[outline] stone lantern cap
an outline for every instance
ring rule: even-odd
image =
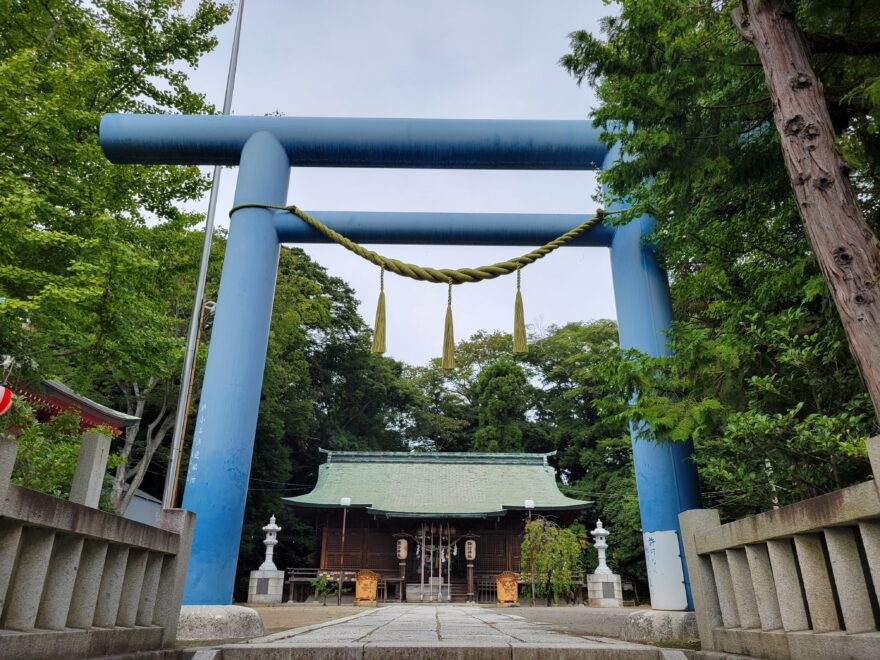
[[[280,532],[282,528],[276,524],[276,519],[274,515],[271,515],[269,524],[263,527],[262,530],[265,532],[270,533],[274,532],[275,533]]]
[[[603,540],[611,533],[603,527],[602,521],[597,519],[596,528],[589,533],[597,540],[601,538]]]

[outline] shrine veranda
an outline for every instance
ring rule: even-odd
[[[240,167],[234,204],[287,204],[290,167],[375,167],[457,169],[592,170],[612,167],[621,156],[617,147],[609,149],[600,141],[600,132],[587,121],[378,119],[218,116],[110,115],[101,120],[101,145],[110,160],[117,163],[231,165]],[[212,335],[182,506],[196,513],[197,522],[184,599],[185,604],[226,604],[231,603],[266,352],[280,244],[320,242],[325,238],[287,213],[261,208],[243,208],[232,214]],[[701,506],[692,443],[656,442],[646,425],[631,428],[636,475],[653,607],[663,609],[687,609],[693,606],[677,514]],[[585,216],[526,214],[394,214],[309,211],[329,227],[361,243],[396,243],[460,245],[541,245],[584,221]],[[657,356],[668,353],[665,334],[672,321],[667,278],[645,238],[651,231],[654,219],[645,215],[623,225],[600,224],[569,245],[609,247],[621,346]],[[607,210],[626,208],[619,202]]]

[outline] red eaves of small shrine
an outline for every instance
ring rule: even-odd
[[[59,381],[55,380],[45,380],[37,386],[26,389],[22,387],[14,387],[16,394],[35,404],[37,416],[40,422],[47,422],[70,409],[80,416],[80,431],[84,432],[96,427],[103,426],[109,427],[115,436],[120,436],[124,428],[137,422],[138,418],[109,408],[75,392]]]

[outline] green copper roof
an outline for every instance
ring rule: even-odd
[[[554,470],[547,461],[548,454],[419,453],[371,452],[327,452],[327,461],[319,467],[318,483],[309,494],[284,499],[291,505],[310,507],[339,507],[341,498],[350,497],[353,507],[364,507],[368,512],[392,516],[481,517],[505,514],[505,510],[524,510],[525,499],[534,500],[536,511],[586,508],[590,503],[565,497],[558,489]]]

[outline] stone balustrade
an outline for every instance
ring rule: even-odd
[[[722,525],[716,510],[692,510],[680,514],[683,543],[689,570],[703,655],[710,657],[716,652],[777,659],[880,658],[877,599],[880,587],[880,436],[867,441],[875,480]]]
[[[101,511],[96,508],[106,465],[108,439],[96,434],[86,434],[71,493],[80,502],[68,501],[9,483],[18,443],[0,437],[0,657],[21,659],[88,658],[127,654],[151,653],[150,657],[172,656],[194,523],[194,514],[183,510],[162,510],[155,527]]]

